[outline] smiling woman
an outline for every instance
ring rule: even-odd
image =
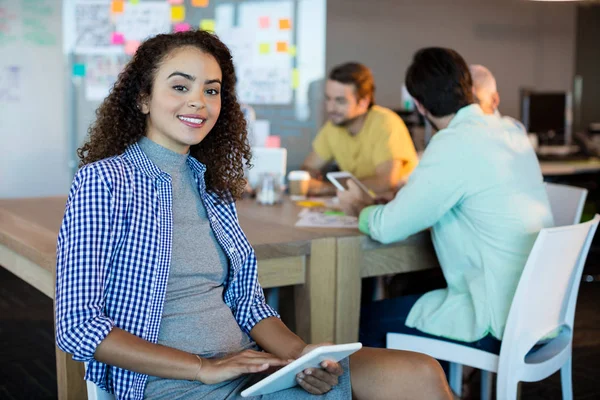
[[[251,160],[250,148],[247,142],[246,124],[235,94],[236,79],[230,51],[215,35],[201,31],[156,36],[144,42],[121,74],[110,94],[96,112],[97,118],[89,130],[89,139],[78,151],[82,165],[121,154],[144,135],[150,138],[162,138],[161,144],[172,143],[170,149],[184,153],[189,150],[191,155],[207,167],[205,179],[208,187],[216,193],[226,197],[236,198],[240,196],[245,185],[243,166],[244,160]]]
[[[213,128],[219,116],[221,108],[221,69],[213,56],[193,47],[184,47],[173,52],[162,64],[156,74],[151,95],[141,98],[141,107],[142,113],[147,115],[147,125],[146,136],[153,141],[165,147],[178,153],[185,154],[191,146],[200,143]]]

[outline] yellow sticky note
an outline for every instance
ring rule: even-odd
[[[291,20],[286,18],[287,19],[279,19],[279,29],[282,30],[287,30],[291,29]]]
[[[288,48],[288,53],[291,55],[289,56],[295,57],[296,55],[296,46],[294,45],[290,45]]]
[[[139,4],[139,0],[129,0],[129,4],[135,5]]]
[[[194,7],[200,7],[204,8],[208,7],[209,3],[209,0],[192,0],[190,4]]]
[[[299,86],[300,81],[300,77],[299,70],[296,68],[295,67],[292,71],[292,87],[293,89],[297,89]]]
[[[278,41],[276,44],[276,51],[282,53],[287,53],[288,51],[288,43],[284,41]]]
[[[111,4],[111,12],[115,14],[123,13],[124,11],[124,1],[122,0],[113,0]]]
[[[178,5],[176,6],[172,6],[171,9],[171,21],[174,22],[180,22],[184,20],[185,18],[186,13],[185,6],[183,5]]]
[[[211,19],[202,19],[200,23],[200,27],[202,30],[215,32],[215,20]]]
[[[259,46],[259,54],[269,54],[270,50],[270,44],[268,43],[261,43]]]

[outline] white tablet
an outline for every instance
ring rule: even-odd
[[[330,360],[338,362],[362,348],[362,344],[357,342],[348,344],[324,346],[319,347],[301,357],[241,392],[242,397],[246,397],[263,395],[290,388],[297,385],[296,379],[296,375],[307,368],[320,368],[320,365],[323,361]]]
[[[342,191],[348,190],[347,181],[351,180],[365,193],[372,198],[376,197],[375,193],[369,189],[352,174],[349,172],[331,172],[326,174],[326,176],[331,183],[338,189]]]

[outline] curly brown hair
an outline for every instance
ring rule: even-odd
[[[205,177],[207,188],[224,198],[240,198],[246,183],[243,172],[244,161],[249,167],[251,156],[247,136],[246,122],[237,99],[235,87],[236,78],[230,50],[215,35],[205,31],[199,30],[167,34],[161,34],[147,40],[140,46],[132,59],[120,74],[109,95],[96,111],[97,120],[88,129],[89,137],[85,144],[77,150],[82,165],[124,153],[127,147],[137,142],[146,132],[146,115],[142,113],[138,107],[139,101],[151,94],[154,78],[162,62],[174,51],[182,47],[189,46],[195,47],[215,58],[222,71],[221,108],[219,118],[209,134],[199,144],[190,146],[190,155],[207,166]]]

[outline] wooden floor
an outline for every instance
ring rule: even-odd
[[[41,400],[57,398],[56,375],[54,355],[52,300],[0,267],[0,400],[25,399]],[[600,282],[582,284],[577,308],[574,347],[573,374],[575,399],[600,399],[600,338]],[[555,375],[541,382],[523,384],[522,400],[542,399],[546,400],[561,399],[559,375]]]

